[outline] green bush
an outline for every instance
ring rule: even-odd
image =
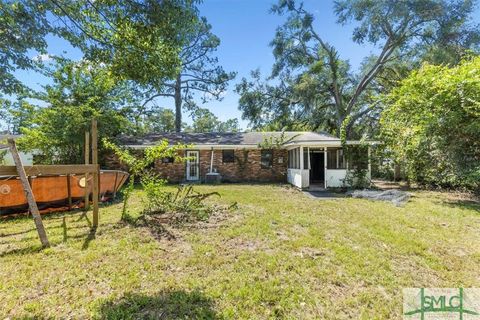
[[[145,175],[142,179],[141,183],[144,191],[146,200],[144,214],[149,215],[156,215],[154,214],[166,215],[164,218],[170,222],[177,223],[184,222],[188,222],[208,219],[213,210],[213,207],[205,203],[205,199],[215,195],[219,196],[218,192],[206,193],[200,193],[194,190],[192,185],[186,185],[178,186],[175,192],[165,191],[165,180],[161,179],[154,175]]]
[[[464,61],[456,67],[425,65],[401,82],[386,98],[387,106],[383,112],[380,120],[382,137],[395,162],[402,164],[408,180],[423,185],[450,188],[467,188],[480,192],[480,56],[473,59]]]

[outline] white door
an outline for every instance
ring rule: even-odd
[[[199,151],[187,151],[186,155],[187,159],[186,166],[186,180],[188,181],[192,181],[199,180]]]

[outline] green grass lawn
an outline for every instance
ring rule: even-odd
[[[0,221],[0,319],[100,318],[117,319],[173,319],[177,318],[202,319],[267,319],[274,318],[297,319],[401,319],[403,287],[480,287],[480,206],[455,198],[453,194],[418,191],[405,207],[359,199],[317,200],[287,186],[273,185],[197,186],[200,191],[218,191],[222,198],[209,200],[226,204],[238,202],[238,209],[195,227],[171,228],[174,240],[156,237],[149,229],[120,223],[121,204],[106,206],[100,209],[100,226],[96,234],[90,234],[91,212],[87,218],[80,212],[43,216],[52,247],[45,250],[39,250],[39,241],[31,218]],[[137,191],[132,201],[131,211],[141,211],[141,193]]]

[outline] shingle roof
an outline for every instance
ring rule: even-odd
[[[174,144],[179,143],[197,145],[257,145],[272,137],[280,137],[282,132],[250,132],[228,133],[217,133],[213,132],[211,133],[161,133],[149,134],[142,137],[133,138],[131,137],[125,137],[121,139],[122,144],[133,146],[151,146],[164,139],[168,140],[170,144]],[[284,132],[285,136],[285,140],[290,140],[291,142],[314,141],[339,141],[338,138],[327,133],[307,132]]]

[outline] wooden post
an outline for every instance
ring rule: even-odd
[[[19,176],[29,205],[30,211],[33,217],[39,237],[43,247],[49,247],[50,245],[42,221],[35,199],[27,177],[21,160],[17,150],[16,145],[14,140],[10,138],[8,141],[11,153]]]
[[[93,220],[92,225],[95,229],[98,225],[99,197],[99,173],[100,175],[98,164],[98,140],[97,123],[97,119],[92,119],[92,164],[98,166],[93,175]]]
[[[85,177],[85,190],[84,207],[85,211],[89,211],[90,201],[90,192],[88,184],[88,180],[89,176],[87,172],[84,177]],[[86,165],[88,165],[90,161],[90,144],[89,142],[90,138],[90,134],[87,130],[85,133],[85,156],[84,160]]]
[[[67,189],[68,203],[68,207],[70,211],[72,208],[72,203],[71,186],[71,178],[70,174],[68,174],[66,175],[67,181]]]
[[[117,184],[118,176],[118,172],[115,172],[114,190],[113,191],[113,199],[116,199]]]

